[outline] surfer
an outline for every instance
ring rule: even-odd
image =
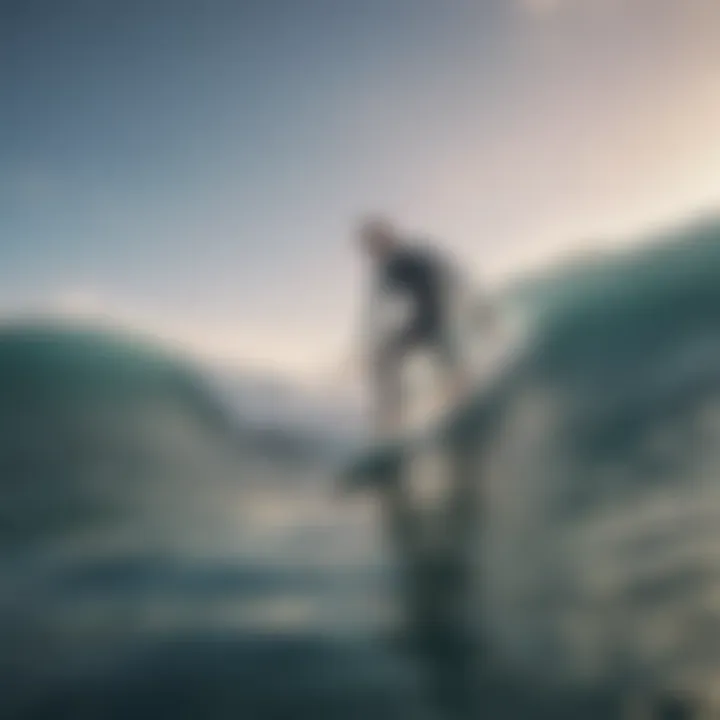
[[[455,313],[459,287],[457,271],[445,256],[436,250],[408,242],[396,229],[390,220],[380,217],[368,217],[360,222],[357,233],[361,248],[373,265],[374,296],[400,298],[405,301],[408,311],[403,323],[382,337],[375,346],[371,364],[372,380],[376,397],[377,431],[383,436],[397,432],[400,426],[402,409],[401,374],[405,360],[412,351],[425,351],[434,356],[443,372],[444,386],[451,399],[457,398],[466,386],[466,372],[461,349],[452,319]]]

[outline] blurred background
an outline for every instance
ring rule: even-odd
[[[458,259],[472,280],[527,329],[518,369],[492,416],[476,472],[484,493],[475,549],[473,623],[483,630],[483,656],[494,670],[474,678],[479,718],[637,718],[649,702],[665,717],[712,711],[720,667],[720,516],[717,448],[720,435],[720,144],[720,3],[705,0],[0,0],[0,717],[10,720],[132,718],[443,718],[451,715],[431,703],[427,671],[393,641],[403,610],[396,593],[399,560],[386,551],[377,502],[337,496],[337,472],[363,439],[363,386],[336,370],[355,345],[364,271],[350,236],[358,213],[382,210],[413,235],[430,238]]]

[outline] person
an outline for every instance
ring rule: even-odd
[[[375,393],[376,431],[381,436],[396,433],[401,428],[403,402],[401,377],[404,364],[411,352],[427,352],[434,356],[442,371],[445,387],[451,398],[458,395],[466,386],[466,370],[453,321],[459,290],[459,279],[454,267],[447,257],[436,250],[408,242],[386,217],[373,216],[364,218],[360,221],[357,233],[362,251],[371,260],[375,285],[375,300],[378,294],[405,300],[409,310],[406,320],[397,328],[381,339],[371,359],[372,380]]]

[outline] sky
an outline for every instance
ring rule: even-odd
[[[307,378],[323,374],[350,343],[365,275],[350,236],[355,218],[366,210],[389,213],[409,233],[432,238],[455,254],[474,279],[492,285],[535,264],[591,246],[608,246],[654,225],[717,206],[720,199],[720,2],[709,0],[0,0],[0,310],[5,316],[37,310],[104,315],[175,341],[209,360]]]

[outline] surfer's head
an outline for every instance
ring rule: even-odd
[[[388,218],[377,215],[363,217],[358,224],[357,235],[362,249],[374,259],[383,259],[392,253],[398,244],[398,235],[395,226]]]

